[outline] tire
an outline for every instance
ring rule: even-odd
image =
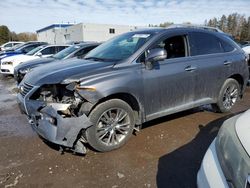
[[[226,80],[221,88],[218,99],[217,103],[212,105],[213,109],[217,112],[223,113],[228,112],[230,111],[235,104],[239,98],[240,94],[240,86],[238,82],[234,79],[230,78]]]
[[[102,152],[110,151],[121,147],[128,141],[132,134],[134,127],[135,123],[135,119],[134,117],[132,108],[125,102],[119,99],[111,99],[96,106],[93,110],[89,115],[89,119],[94,124],[86,130],[86,137],[89,144],[96,150]]]

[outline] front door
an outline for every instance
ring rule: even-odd
[[[155,63],[152,70],[143,69],[143,77],[145,100],[145,107],[146,119],[149,120],[166,115],[172,113],[180,111],[192,105],[194,95],[195,81],[195,67],[193,67],[189,60],[188,53],[188,48],[187,35],[181,34],[177,35],[166,37],[159,41],[149,49],[162,47],[166,49],[168,55],[166,59],[162,61]]]

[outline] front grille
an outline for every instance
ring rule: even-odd
[[[20,86],[20,93],[23,97],[32,90],[33,86],[27,83],[24,83],[24,84]]]

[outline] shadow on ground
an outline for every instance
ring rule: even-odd
[[[218,131],[222,124],[225,120],[231,117],[236,114],[230,114],[223,117],[213,121],[206,125],[199,125],[200,131],[192,141],[185,145],[177,149],[172,152],[160,157],[158,164],[158,170],[156,179],[158,188],[191,188],[196,187],[196,176],[200,166],[205,153],[207,149],[213,140],[217,135]]]

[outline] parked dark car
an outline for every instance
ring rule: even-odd
[[[104,152],[119,148],[128,141],[134,130],[138,130],[141,124],[147,121],[170,114],[207,104],[212,104],[216,111],[225,112],[229,111],[243,94],[249,76],[245,54],[239,46],[223,33],[215,32],[192,28],[170,28],[168,29],[151,29],[135,31],[123,34],[104,43],[87,54],[83,60],[73,60],[69,63],[59,62],[36,68],[27,74],[19,86],[18,102],[21,110],[27,115],[34,130],[43,138],[64,147],[68,147],[79,153],[85,153],[86,149],[84,145],[86,143],[98,151]]]
[[[11,49],[1,52],[0,53],[0,60],[7,57],[20,54],[25,54],[39,46],[44,45],[49,43],[43,42],[26,42],[26,43],[19,45],[16,46]]]
[[[64,60],[72,58],[78,58],[82,59],[87,53],[99,45],[101,44],[99,43],[90,42],[88,43],[83,43],[71,46],[63,50],[56,54],[51,57],[45,58],[41,58],[34,60],[29,61],[21,64],[14,68],[14,77],[18,84],[19,84],[27,72],[28,72],[36,67],[60,60]]]

